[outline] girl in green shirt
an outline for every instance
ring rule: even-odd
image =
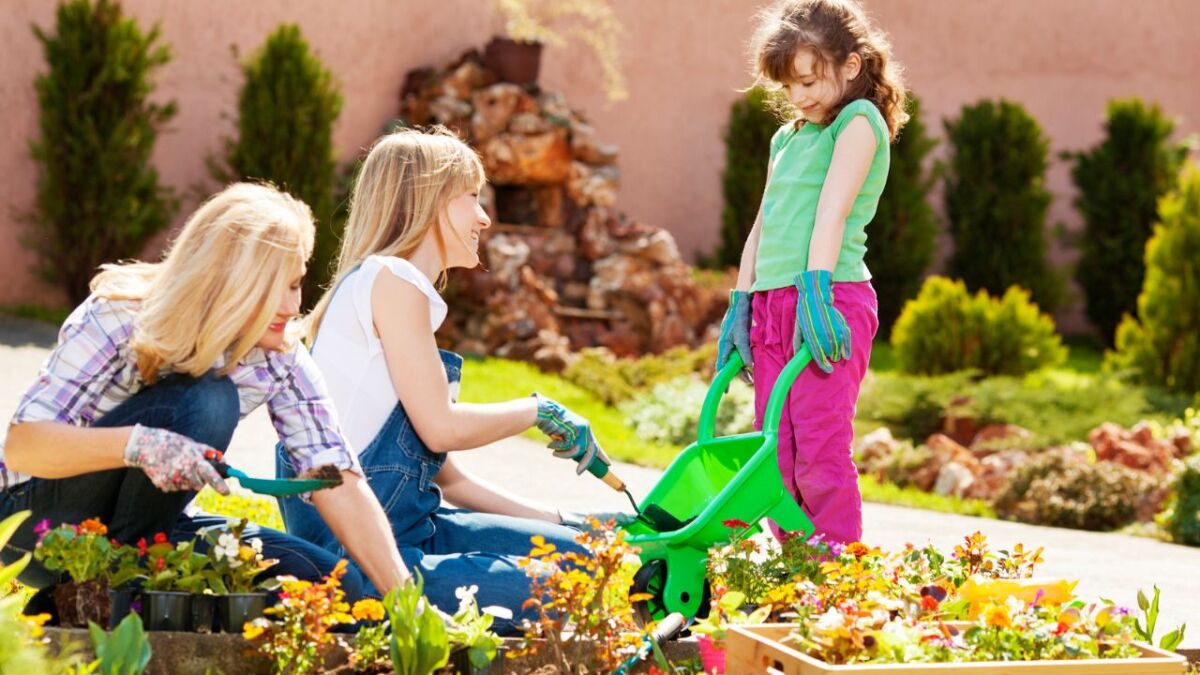
[[[767,398],[781,370],[803,343],[808,346],[815,363],[795,380],[779,429],[778,460],[785,484],[825,539],[851,543],[861,538],[861,499],[851,454],[852,418],[878,324],[876,298],[864,260],[868,224],[874,216],[890,165],[890,144],[906,121],[904,85],[886,39],[853,0],[781,0],[762,14],[754,46],[757,83],[785,92],[798,116],[781,127],[771,141],[767,183],[759,213],[744,248],[738,279],[722,328],[717,363],[719,369],[736,349],[755,388],[756,427],[761,429]]]

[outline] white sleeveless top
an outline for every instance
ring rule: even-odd
[[[398,402],[380,340],[374,329],[371,296],[377,275],[384,269],[417,287],[429,299],[429,316],[431,329],[436,332],[446,317],[448,308],[430,280],[410,262],[402,258],[376,255],[367,258],[358,269],[346,276],[336,290],[320,326],[312,351],[313,357],[321,371],[341,421],[344,434],[358,453],[362,453],[380,431]]]

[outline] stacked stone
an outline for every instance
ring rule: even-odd
[[[547,371],[563,369],[573,352],[586,347],[605,346],[618,356],[638,356],[704,340],[724,309],[720,291],[706,292],[696,284],[670,233],[627,216],[615,207],[619,180],[617,147],[602,142],[594,129],[557,93],[498,82],[473,50],[445,69],[422,69],[409,73],[402,98],[401,121],[410,125],[440,124],[452,129],[479,151],[490,183],[483,198],[494,223],[480,242],[483,269],[453,273],[447,293],[452,313],[438,338],[449,348],[535,362]]]

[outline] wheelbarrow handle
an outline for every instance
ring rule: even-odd
[[[783,407],[788,397],[788,393],[799,374],[812,360],[807,345],[802,345],[784,368],[773,386],[764,415],[763,433],[777,434]],[[733,379],[742,370],[743,362],[737,350],[733,350],[726,364],[716,375],[706,394],[699,418],[697,436],[699,441],[711,440],[714,436],[717,410],[721,399],[724,395]]]

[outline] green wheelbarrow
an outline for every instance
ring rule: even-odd
[[[643,625],[677,611],[688,618],[707,615],[710,595],[706,577],[708,549],[729,543],[734,530],[722,523],[735,518],[750,525],[752,534],[760,532],[759,521],[769,517],[785,530],[812,535],[813,524],[783,486],[776,455],[779,424],[788,393],[796,377],[811,360],[807,345],[802,347],[783,370],[771,391],[762,431],[714,438],[715,417],[720,399],[744,364],[736,350],[708,388],[699,419],[697,440],[676,457],[640,505],[641,518],[624,527],[628,542],[639,547],[642,566],[635,576],[630,594],[648,594],[651,598],[634,602],[635,615]]]

